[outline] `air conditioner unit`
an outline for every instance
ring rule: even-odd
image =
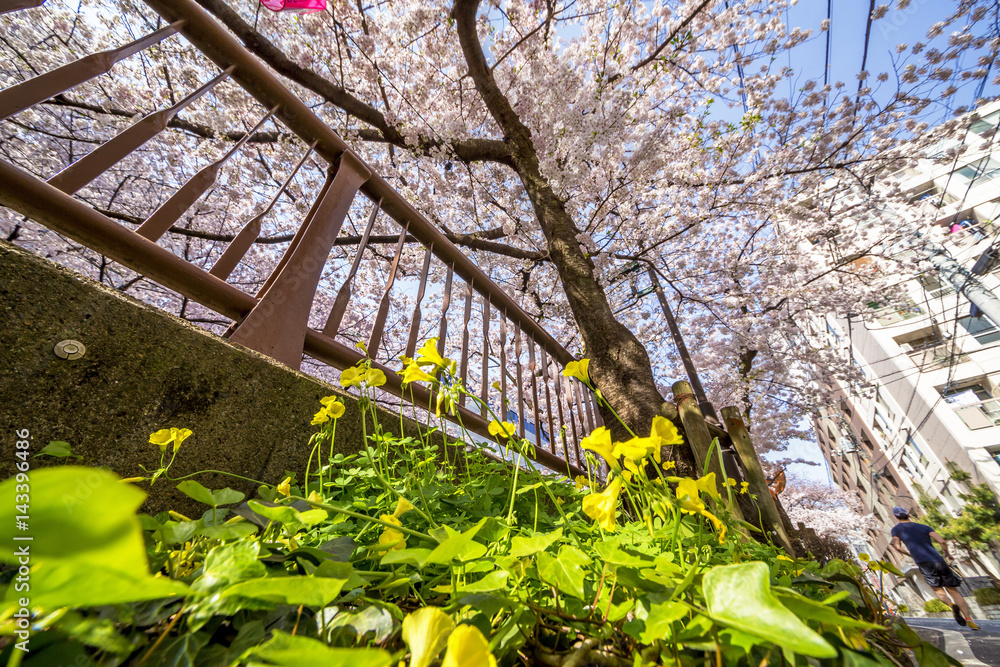
[[[900,343],[900,349],[904,352],[909,352],[913,350],[912,344],[908,343]]]

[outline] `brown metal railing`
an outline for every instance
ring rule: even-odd
[[[367,348],[374,364],[387,374],[386,391],[427,410],[434,404],[431,392],[417,384],[404,390],[388,359],[379,357],[405,242],[416,239],[425,249],[404,354],[413,356],[418,340],[432,262],[441,262],[445,273],[437,346],[444,353],[449,335],[449,308],[461,308],[460,378],[472,390],[477,379],[470,374],[471,320],[475,311],[483,324],[477,395],[505,417],[507,405],[518,415],[521,436],[529,419],[535,426],[536,461],[554,471],[574,475],[583,472],[579,439],[600,423],[591,396],[575,381],[560,376],[561,367],[574,358],[448,238],[377,174],[322,120],[226,30],[192,0],[144,0],[168,25],[125,46],[85,57],[0,91],[0,119],[8,118],[94,78],[107,74],[118,62],[177,33],[220,68],[219,73],[172,106],[150,114],[46,180],[0,159],[0,204],[11,209],[232,320],[228,338],[298,370],[305,355],[341,370],[365,358],[361,351],[336,339],[352,299],[353,284],[377,218],[383,213],[399,228],[389,268],[367,339]],[[257,123],[217,159],[182,185],[133,231],[72,195],[162,133],[179,112],[225,80],[233,81],[266,110]],[[301,157],[271,199],[241,229],[206,271],[157,243],[216,182],[219,171],[268,120],[282,125],[302,143]],[[328,164],[325,181],[282,257],[259,291],[252,295],[227,282],[260,235],[262,223],[306,161],[317,156]],[[372,203],[354,258],[321,329],[308,326],[324,267],[359,192]],[[458,409],[462,425],[486,438],[488,418],[464,402]],[[490,330],[499,321],[498,367],[491,365]],[[0,13],[42,4],[23,0],[0,0]],[[510,331],[515,355],[506,354]],[[491,392],[492,379],[498,380],[499,392]],[[508,379],[517,382],[512,397]]]

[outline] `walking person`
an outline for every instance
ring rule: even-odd
[[[913,559],[928,585],[931,586],[937,598],[950,607],[958,624],[976,630],[981,629],[972,619],[968,605],[957,589],[963,581],[950,567],[944,558],[951,559],[947,542],[928,525],[912,522],[909,518],[909,513],[905,508],[896,506],[892,511],[898,522],[891,530],[892,539],[890,546]],[[932,539],[942,546],[945,558],[941,556],[932,544]],[[901,542],[906,545],[906,550],[900,547]]]

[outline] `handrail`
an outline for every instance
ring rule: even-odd
[[[489,396],[488,338],[491,313],[500,319],[500,416],[508,416],[507,368],[516,369],[518,381],[513,401],[523,436],[527,419],[534,422],[535,461],[557,472],[576,476],[585,473],[578,439],[601,422],[592,397],[577,381],[561,377],[557,370],[575,358],[451,241],[404,198],[212,16],[191,0],[145,0],[169,25],[217,65],[223,72],[173,107],[154,113],[103,145],[79,163],[100,165],[96,169],[77,166],[72,178],[57,175],[48,182],[0,159],[0,203],[188,298],[232,320],[231,339],[298,369],[303,353],[341,370],[366,358],[363,353],[335,339],[350,295],[350,282],[368,242],[368,233],[379,214],[385,212],[400,228],[390,273],[369,340],[375,344],[382,338],[395,271],[406,239],[415,239],[426,248],[418,300],[411,320],[408,355],[419,324],[420,308],[432,256],[443,262],[447,273],[439,332],[439,350],[444,352],[453,275],[465,282],[465,288],[455,288],[453,311],[464,312],[460,379],[467,383],[470,366],[468,325],[475,293],[480,294],[484,344],[480,396],[485,403]],[[267,115],[218,159],[183,185],[136,229],[127,229],[73,196],[75,192],[167,127],[168,117],[227,76],[264,107]],[[157,244],[157,240],[213,185],[216,172],[269,118],[286,126],[308,148],[266,208],[247,221],[210,273]],[[261,219],[268,213],[311,153],[330,164],[324,183],[281,260],[255,297],[225,281],[260,233]],[[325,328],[313,329],[307,325],[324,265],[358,191],[374,204],[347,283],[343,285]],[[0,102],[17,111],[20,87],[41,91],[73,88],[89,73],[72,64],[72,78],[49,72],[0,93]],[[428,388],[413,384],[404,391],[400,379],[369,346],[370,361],[387,375],[386,392],[431,411],[436,398]],[[471,432],[489,438],[486,416],[463,405],[458,408],[458,421]],[[166,28],[109,53],[131,53],[167,34]],[[503,346],[512,341],[516,354],[507,356]],[[547,432],[548,452],[541,437]]]

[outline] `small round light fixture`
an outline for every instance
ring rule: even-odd
[[[75,360],[83,357],[86,352],[86,347],[81,342],[74,340],[63,340],[55,345],[54,352],[59,358],[69,360]]]

